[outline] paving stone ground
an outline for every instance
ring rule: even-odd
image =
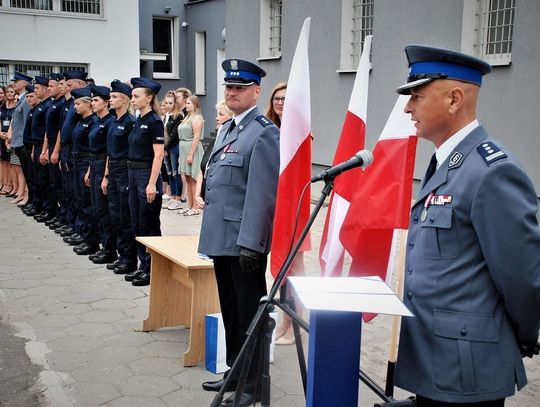
[[[187,347],[188,331],[182,327],[162,329],[148,333],[142,332],[142,322],[147,316],[149,287],[137,288],[123,281],[123,276],[114,275],[103,266],[95,265],[84,256],[78,256],[52,231],[24,215],[4,198],[0,198],[0,311],[3,321],[16,336],[25,340],[25,349],[39,376],[33,388],[20,390],[40,405],[57,407],[72,406],[187,406],[192,407],[209,406],[215,394],[201,390],[201,382],[218,378],[201,366],[183,368],[182,355]],[[272,385],[272,406],[292,407],[305,405],[299,370],[294,346],[275,348],[275,360],[271,367]],[[388,354],[391,317],[380,316],[362,329],[362,369],[383,387]],[[537,406],[540,395],[540,358],[526,361],[530,385],[506,403],[511,407]],[[185,217],[164,209],[161,216],[163,235],[197,235],[200,227],[201,216]],[[305,257],[308,273],[316,276],[319,272],[316,249]],[[364,386],[360,385],[361,405],[369,406],[380,400]],[[323,209],[312,229],[313,242],[319,242],[325,214]],[[9,368],[0,356],[0,370]],[[0,387],[0,407],[2,398],[8,391]],[[398,397],[406,397],[407,393],[397,390]]]

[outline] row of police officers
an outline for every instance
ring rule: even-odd
[[[140,286],[150,283],[150,258],[144,247],[136,242],[135,236],[159,236],[162,187],[160,173],[163,157],[164,126],[160,117],[157,96],[161,86],[157,82],[143,78],[132,78],[130,85],[114,79],[109,86],[86,85],[86,72],[76,70],[32,78],[17,71],[12,79],[20,91],[10,134],[16,138],[10,141],[21,160],[21,166],[28,186],[29,200],[22,208],[25,214],[46,225],[60,235],[80,255],[89,255],[90,260],[98,264],[104,264],[116,274],[124,274],[127,282]],[[136,118],[131,112],[137,110],[141,114]]]

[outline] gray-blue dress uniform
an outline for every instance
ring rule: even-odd
[[[247,114],[228,135],[232,121],[224,125],[220,133],[225,135],[217,141],[209,160],[209,164],[206,172],[205,205],[200,236],[199,251],[213,258],[221,308],[224,323],[228,365],[232,366],[246,337],[246,332],[257,310],[260,300],[266,293],[265,273],[267,258],[270,249],[279,171],[279,129],[255,108]],[[241,247],[260,253],[257,270],[250,273],[241,271],[239,260]],[[246,382],[245,393],[255,393],[256,371],[259,366],[260,354],[257,347]]]
[[[404,301],[416,317],[403,319],[396,375],[396,385],[412,392],[435,400],[458,403],[500,399],[514,394],[516,383],[519,389],[527,383],[521,354],[530,354],[536,343],[540,326],[540,233],[536,216],[537,198],[532,182],[511,156],[496,145],[481,125],[471,132],[456,148],[422,188],[411,214],[404,294]]]

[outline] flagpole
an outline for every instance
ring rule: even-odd
[[[394,393],[394,376],[398,350],[401,320],[401,316],[395,315],[392,320],[391,335],[390,337],[391,341],[389,351],[389,356],[387,366],[385,393],[388,397],[393,397]],[[404,274],[406,254],[405,246],[408,230],[401,229],[396,232],[398,235],[397,241],[398,251],[397,260],[394,267],[395,273],[395,280],[394,289],[397,296],[402,300],[403,296]]]

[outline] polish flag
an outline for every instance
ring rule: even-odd
[[[374,157],[373,164],[362,173],[340,232],[341,241],[353,259],[348,276],[379,276],[384,280],[391,277],[390,268],[392,261],[391,251],[395,229],[407,229],[409,224],[412,190],[412,182],[417,143],[416,130],[408,114],[404,113],[404,108],[408,100],[408,96],[399,96],[373,152]],[[373,318],[365,315],[364,320]]]
[[[308,43],[310,24],[310,18],[306,18],[299,37],[289,76],[280,133],[280,171],[277,194],[271,253],[271,270],[273,277],[277,276],[281,267],[284,263],[291,248],[297,240],[308,220],[310,215],[310,187],[308,186],[300,202],[301,196],[305,186],[310,183],[311,173],[311,147],[312,141],[311,124],[309,62],[308,55]],[[311,251],[311,241],[309,233],[301,246],[300,251]],[[300,205],[298,222],[295,228],[297,209]]]
[[[334,180],[334,188],[327,211],[327,215],[323,231],[319,253],[322,276],[341,276],[343,267],[345,249],[339,238],[340,231],[351,202],[358,178],[361,174],[361,169],[357,168],[343,173]],[[348,108],[332,166],[347,160],[364,148],[367,110],[369,71],[370,67],[369,60],[372,36],[366,36],[363,51],[359,63]]]

